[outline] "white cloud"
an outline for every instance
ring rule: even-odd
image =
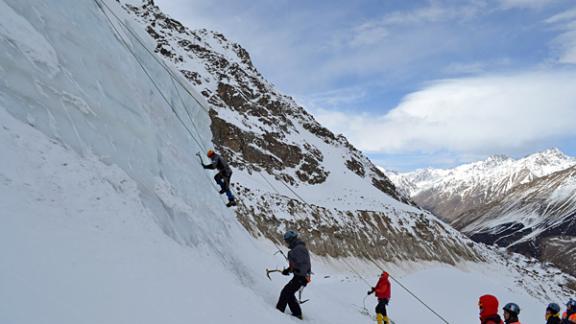
[[[391,26],[394,25],[409,25],[442,22],[453,20],[462,20],[474,17],[483,11],[487,4],[485,1],[468,1],[466,4],[457,6],[444,5],[433,2],[428,6],[406,11],[398,11],[385,15],[382,20],[382,24]]]
[[[344,45],[353,48],[361,46],[370,46],[376,44],[392,34],[399,32],[399,29],[423,25],[439,23],[444,23],[452,21],[460,21],[477,16],[484,8],[488,4],[483,0],[478,0],[474,1],[470,1],[463,5],[451,6],[434,2],[426,6],[408,10],[400,10],[388,13],[378,18],[374,18],[355,27],[348,33],[339,36],[344,37],[343,41],[342,39],[335,43],[340,46]]]
[[[354,28],[352,34],[349,46],[355,47],[364,46],[369,46],[374,45],[381,41],[390,34],[389,29],[382,25],[374,22],[368,22]]]
[[[575,8],[559,13],[544,21],[560,31],[560,33],[552,42],[552,47],[556,50],[557,54],[556,60],[558,63],[571,64],[576,64],[576,6]]]
[[[347,136],[353,144],[366,151],[390,153],[428,152],[447,151],[465,153],[493,152],[528,149],[551,139],[576,136],[576,92],[574,88],[576,72],[533,72],[513,75],[486,76],[438,81],[420,91],[410,94],[394,109],[382,117],[365,114],[334,112],[319,109],[314,115],[326,126]]]
[[[559,1],[557,0],[501,0],[502,5],[503,7],[508,9],[515,8],[538,9],[546,6],[552,3],[557,2]]]
[[[478,74],[483,73],[507,66],[512,62],[509,58],[500,58],[500,59],[484,61],[468,62],[464,63],[460,62],[455,62],[450,64],[444,68],[444,73],[451,75],[472,74]]]

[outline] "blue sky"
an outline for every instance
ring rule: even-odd
[[[283,92],[293,97],[322,123],[337,133],[343,133],[357,147],[366,153],[378,164],[387,168],[404,171],[422,167],[450,167],[496,154],[518,157],[551,147],[558,147],[569,155],[576,156],[576,2],[572,0],[467,0],[451,1],[361,0],[357,1],[213,0],[155,0],[162,9],[191,28],[206,28],[219,31],[249,50],[257,69]]]

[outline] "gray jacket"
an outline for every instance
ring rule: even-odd
[[[215,153],[212,157],[211,159],[212,163],[204,166],[207,169],[216,169],[224,176],[229,176],[233,173],[231,169],[223,157],[218,154]]]
[[[309,252],[306,247],[305,243],[302,241],[297,239],[289,246],[290,250],[287,255],[290,267],[290,269],[295,275],[304,277],[311,274],[311,264]]]

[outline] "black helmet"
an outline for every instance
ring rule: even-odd
[[[520,313],[520,309],[518,305],[514,303],[507,303],[503,308],[503,310],[509,312],[509,313],[513,313],[517,315]]]
[[[550,303],[547,307],[546,310],[551,312],[553,314],[558,314],[561,310],[560,306],[558,304],[554,303]]]
[[[288,242],[288,243],[292,241],[298,237],[298,233],[297,232],[292,230],[287,230],[289,231],[285,232],[284,237],[283,235],[284,241]]]
[[[576,308],[576,300],[575,300],[571,298],[570,299],[567,303],[566,306],[569,308]]]

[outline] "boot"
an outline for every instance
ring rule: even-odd
[[[377,324],[384,324],[384,317],[381,313],[377,313],[376,320],[377,318]]]
[[[383,316],[383,324],[390,324],[390,320],[389,319],[387,316]]]
[[[236,203],[235,200],[231,200],[226,204],[226,207],[238,206],[237,205]]]

